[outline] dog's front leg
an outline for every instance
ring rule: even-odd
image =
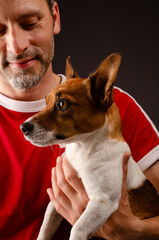
[[[118,199],[112,200],[107,196],[101,196],[101,197],[90,199],[86,209],[78,220],[74,225],[71,231],[70,240],[86,240],[90,238],[105,222],[112,213],[118,208],[119,201],[120,195]]]
[[[37,240],[48,240],[52,239],[52,237],[56,231],[62,221],[62,216],[57,213],[52,203],[53,202],[50,202],[47,207],[44,218],[39,234]]]

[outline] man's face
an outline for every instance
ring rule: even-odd
[[[9,82],[14,88],[23,89],[29,89],[35,85],[40,81],[47,71],[51,63],[54,53],[54,42],[53,19],[50,13],[46,0],[0,0],[0,76],[1,80]]]

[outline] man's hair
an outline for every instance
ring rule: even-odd
[[[47,4],[48,4],[51,15],[52,15],[52,9],[54,2],[54,0],[47,0]]]

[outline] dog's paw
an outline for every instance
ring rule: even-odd
[[[38,237],[36,240],[51,240],[51,237],[46,235],[45,233],[45,235],[41,236],[43,235],[39,236]]]
[[[76,229],[72,228],[69,240],[88,240],[90,235],[89,236],[85,233],[83,229]]]
[[[87,240],[89,239],[84,237],[80,234],[76,234],[75,236],[70,236],[69,240]]]

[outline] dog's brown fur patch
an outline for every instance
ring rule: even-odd
[[[122,127],[120,115],[119,110],[114,102],[108,109],[106,114],[108,122],[108,132],[109,130],[108,135],[109,133],[110,138],[115,139],[118,141],[122,141],[123,142],[125,141],[123,136],[122,133]]]
[[[132,189],[128,191],[129,196],[129,200],[131,208],[133,214],[139,218],[142,219],[153,217],[159,215],[159,196],[156,190],[150,182],[150,181],[146,179],[144,183],[139,187],[136,189]]]

